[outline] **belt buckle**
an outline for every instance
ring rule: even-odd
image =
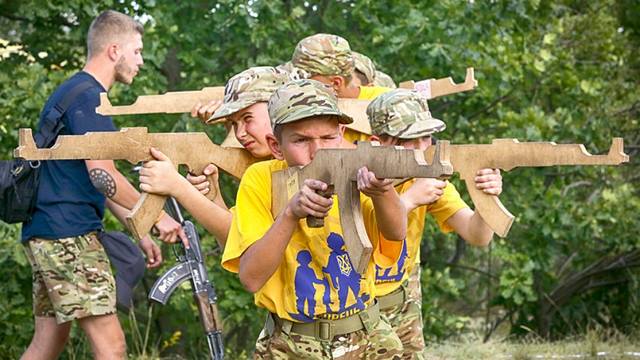
[[[322,341],[330,341],[333,337],[334,330],[335,326],[332,321],[324,319],[317,319],[314,325],[315,329],[314,330],[316,338]]]

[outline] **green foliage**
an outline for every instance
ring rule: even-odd
[[[397,81],[452,76],[459,81],[465,67],[474,65],[479,86],[475,91],[431,101],[432,114],[446,121],[449,128],[439,136],[457,143],[486,143],[497,137],[513,137],[525,141],[552,141],[584,144],[591,153],[604,153],[614,136],[623,136],[632,163],[622,167],[577,167],[518,169],[504,175],[503,204],[518,217],[507,239],[494,242],[489,249],[461,248],[455,236],[441,234],[432,223],[428,226],[423,247],[425,335],[431,342],[454,336],[471,327],[471,318],[486,318],[485,329],[499,322],[509,323],[514,334],[533,332],[558,337],[586,330],[593,323],[630,332],[639,325],[638,268],[615,274],[620,282],[575,293],[559,308],[545,307],[545,299],[569,278],[607,255],[614,256],[638,248],[640,199],[637,188],[640,97],[640,28],[635,0],[570,1],[518,0],[505,2],[467,1],[416,2],[407,0],[357,1],[263,1],[175,2],[151,0],[132,2],[49,1],[0,3],[0,127],[0,158],[9,158],[17,140],[17,128],[34,126],[44,101],[56,86],[83,65],[85,33],[92,18],[104,9],[113,8],[139,17],[145,24],[145,67],[131,87],[115,86],[110,93],[113,103],[130,103],[139,95],[222,84],[231,75],[253,65],[275,65],[288,60],[298,39],[316,32],[338,33],[348,39],[354,49],[366,54]],[[189,291],[181,290],[166,308],[155,307],[150,318],[141,286],[135,324],[123,318],[130,348],[140,353],[200,357],[204,344]],[[28,343],[32,329],[29,268],[16,241],[17,227],[0,226],[3,288],[0,304],[3,327],[0,331],[0,354],[15,358]],[[228,347],[234,354],[250,352],[264,316],[233,274],[221,270],[212,237],[205,237],[209,271],[218,289]],[[223,129],[206,127],[185,115],[124,116],[115,119],[117,126],[147,126],[153,131],[206,131],[215,141],[222,141]],[[222,187],[225,198],[232,203],[237,184],[225,177]],[[149,327],[149,341],[140,343],[135,328],[144,335]],[[165,249],[166,268],[172,265],[171,253]],[[144,280],[148,287],[157,275],[150,272]],[[74,347],[79,355],[86,344],[80,342]],[[452,180],[464,195],[464,183]],[[111,218],[108,227],[118,226]]]

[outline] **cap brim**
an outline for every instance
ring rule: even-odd
[[[433,118],[429,120],[419,121],[414,123],[406,129],[400,133],[394,136],[401,139],[413,139],[421,137],[426,136],[442,131],[446,129],[446,124],[442,121],[438,119]]]
[[[227,103],[223,103],[205,123],[210,125],[226,121],[226,117],[239,111],[256,103],[258,101],[246,99],[239,99],[239,100]]]

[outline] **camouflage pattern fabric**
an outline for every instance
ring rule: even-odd
[[[271,97],[268,103],[268,107],[272,128],[278,125],[284,124],[304,119],[312,116],[323,115],[335,115],[340,123],[347,124],[353,122],[353,119],[339,110],[337,103],[337,98],[331,89],[319,81],[306,79],[292,81],[279,88]]]
[[[381,309],[381,313],[385,316],[403,344],[402,360],[419,359],[425,359],[424,355],[425,343],[423,333],[423,321],[421,311],[422,298],[421,291],[421,273],[420,266],[416,265],[409,278],[408,283],[405,288],[406,294],[406,300],[404,304],[400,304],[386,309]]]
[[[372,60],[368,57],[358,52],[352,51],[352,55],[354,59],[355,69],[365,75],[368,84],[373,84],[375,80],[376,72],[375,66]]]
[[[366,110],[372,130],[372,134],[377,135],[386,134],[401,139],[413,139],[432,134],[443,130],[447,127],[444,122],[431,116],[426,98],[414,91],[403,89],[395,89],[379,96],[370,103]]]
[[[111,272],[109,260],[95,232],[84,235],[54,240],[50,240],[34,238],[28,241],[25,245],[26,254],[32,267],[33,277],[33,310],[35,316],[51,317],[55,316],[58,324],[90,316],[110,314],[116,312],[116,304],[115,281]]]
[[[297,44],[292,57],[292,63],[295,67],[303,70],[312,75],[327,75],[325,76],[338,75],[346,77],[350,77],[354,69],[354,61],[349,44],[345,39],[337,35],[325,34],[316,34],[303,39]]]
[[[291,80],[295,80],[306,79],[310,77],[310,74],[305,71],[294,66],[292,62],[288,60],[288,62],[276,66],[276,69],[289,73],[289,76]]]
[[[357,331],[349,334],[336,336],[330,341],[321,341],[316,338],[292,333],[287,335],[277,327],[271,336],[263,329],[256,344],[255,359],[337,359],[341,360],[362,359],[401,359],[402,345],[398,337],[385,319],[382,318],[369,334],[364,330]]]
[[[373,82],[375,86],[379,86],[391,88],[397,88],[397,86],[391,77],[387,74],[381,71],[377,70],[375,72],[374,82]]]
[[[273,67],[252,67],[230,78],[225,87],[223,105],[215,111],[213,115],[208,119],[207,123],[211,124],[224,121],[224,118],[245,108],[259,102],[267,102],[275,90],[290,80],[290,74],[283,70],[279,70]]]

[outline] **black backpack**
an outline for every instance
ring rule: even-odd
[[[16,223],[29,221],[34,210],[38,190],[40,161],[30,161],[19,159],[0,161],[0,220],[9,223]],[[61,101],[54,105],[46,115],[41,128],[34,136],[35,142],[39,148],[52,146],[60,131],[64,128],[64,124],[60,120],[74,99],[82,92],[93,86],[93,82],[85,81],[76,85],[62,97]]]

